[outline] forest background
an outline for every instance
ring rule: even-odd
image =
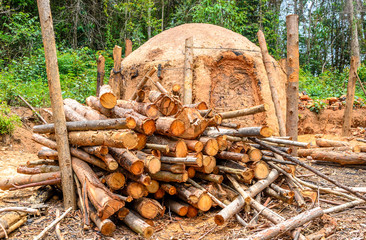
[[[295,13],[299,15],[300,53],[300,91],[304,91],[316,100],[331,97],[339,97],[346,94],[350,60],[351,28],[348,18],[350,12],[349,1],[337,0],[135,0],[69,0],[61,1],[51,0],[51,5],[58,52],[58,59],[63,98],[72,98],[84,103],[86,96],[95,95],[96,83],[96,59],[100,53],[106,58],[106,80],[113,64],[112,51],[115,44],[124,48],[125,39],[132,39],[134,50],[152,37],[167,29],[186,23],[209,23],[221,26],[243,35],[253,42],[257,43],[256,33],[260,29],[264,32],[270,52],[277,60],[286,57],[286,15]],[[10,105],[20,105],[17,95],[23,95],[34,107],[50,106],[41,31],[36,0],[0,0],[0,100]],[[365,64],[366,42],[365,0],[353,0],[354,21],[357,26],[360,47],[361,67],[357,70],[361,80],[366,86],[366,68]],[[356,99],[365,97],[358,82],[356,88]]]

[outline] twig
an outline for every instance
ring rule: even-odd
[[[35,114],[44,124],[48,124],[48,122],[34,109],[22,96],[18,95],[19,98],[32,110]]]
[[[201,240],[202,239],[208,234],[214,230],[217,226],[216,224],[214,227],[205,233],[199,238],[196,240]]]
[[[25,212],[27,213],[36,214],[38,217],[40,214],[40,213],[38,209],[29,208],[25,207],[8,207],[4,208],[0,208],[0,213],[4,212],[15,211]]]
[[[58,239],[59,240],[64,240],[64,239],[60,230],[60,225],[61,224],[57,223],[55,229],[56,235]],[[56,209],[56,217],[59,217],[60,216],[60,212],[59,209]]]
[[[248,138],[252,141],[259,144],[264,147],[274,152],[299,165],[307,169],[316,174],[320,177],[347,191],[360,198],[366,201],[366,197],[363,195],[355,191],[350,188],[327,176],[313,167],[308,165],[305,163],[292,156],[277,149],[255,138]]]
[[[72,210],[72,207],[71,207],[67,209],[61,216],[57,218],[48,226],[39,234],[35,237],[34,236],[33,240],[39,240],[43,238],[43,236],[59,222]]]
[[[5,229],[2,223],[0,221],[0,226],[2,229],[4,233],[5,237],[5,239],[8,239],[7,231]]]
[[[355,139],[358,141],[366,143],[366,139]]]
[[[360,79],[359,74],[358,76],[357,70],[355,70],[355,74],[357,77],[359,83],[362,89],[362,90],[366,97],[366,92],[362,82]]]

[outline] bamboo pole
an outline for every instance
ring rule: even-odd
[[[49,0],[37,0],[42,32],[42,37],[44,46],[46,63],[47,75],[53,115],[55,126],[55,133],[57,145],[57,149],[59,154],[59,161],[61,172],[63,199],[64,207],[67,208],[73,207],[72,208],[76,209],[76,193],[74,185],[73,173],[71,163],[71,158],[68,139],[64,109],[63,104],[57,58],[56,47],[51,10]]]
[[[299,44],[298,21],[298,15],[295,14],[286,16],[287,38],[287,101],[286,108],[287,106],[286,123],[286,136],[292,137],[292,140],[297,141],[298,137],[298,107],[299,70]],[[295,147],[293,147],[292,155],[296,156],[297,152]]]
[[[193,47],[193,37],[192,37],[185,39],[185,51],[184,72],[184,86],[183,103],[184,105],[188,104],[192,104],[193,92]]]

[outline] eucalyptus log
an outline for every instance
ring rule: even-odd
[[[90,218],[95,224],[101,233],[105,236],[112,236],[116,228],[116,226],[110,219],[106,219],[102,220],[98,215],[96,211],[93,206],[89,206],[88,211],[89,209],[89,214]],[[121,208],[118,212],[122,209],[124,208]]]
[[[64,110],[65,116],[68,121],[87,121],[87,119],[80,114],[73,110],[70,106],[66,105],[64,105]],[[46,126],[50,124],[45,124]]]
[[[151,135],[153,136],[149,136],[147,140],[147,143],[159,144],[164,145],[168,145],[169,149],[169,152],[174,152],[174,155],[177,157],[186,157],[188,153],[188,149],[187,146],[183,140],[174,140],[163,136],[157,135]]]
[[[347,165],[358,164],[363,165],[361,164],[366,164],[366,153],[362,153],[342,152],[334,152],[324,151],[320,151],[318,152],[314,152],[311,156],[312,158],[316,160],[320,160],[334,162],[338,163],[342,165]]]
[[[191,167],[187,168],[188,177],[191,178],[193,178],[195,176],[196,172],[194,167]]]
[[[149,96],[148,95],[149,100],[157,106],[159,110],[164,116],[168,116],[176,114],[179,108],[178,103],[177,101],[165,94],[157,91],[150,91]]]
[[[216,161],[215,157],[209,156],[203,156],[203,159],[208,159],[210,160],[207,165],[205,164],[204,163],[202,167],[194,167],[195,171],[198,171],[204,173],[209,174],[213,172],[216,166]],[[205,162],[205,160],[202,161]]]
[[[156,123],[156,132],[159,134],[167,136],[175,136],[177,137],[183,134],[185,130],[185,125],[183,121],[170,117],[160,117],[156,120],[155,125]]]
[[[38,158],[43,159],[59,160],[58,159],[58,152],[54,150],[47,147],[42,147],[42,148],[37,154]]]
[[[122,220],[129,214],[130,210],[128,208],[124,207],[122,208],[118,211],[117,216],[119,220]]]
[[[292,204],[293,202],[293,197],[291,198],[286,197],[280,194],[271,188],[269,187],[268,186],[265,190],[266,195],[271,197],[274,198],[275,198],[283,202],[288,204]]]
[[[146,143],[145,149],[146,148],[156,150],[166,153],[170,152],[169,151],[169,147],[168,145],[158,144],[150,143]]]
[[[195,177],[211,182],[215,182],[216,183],[221,184],[223,180],[223,176],[222,175],[210,174],[206,174],[198,172],[195,175]]]
[[[131,109],[125,109],[117,106],[112,109],[112,114],[114,117],[123,118],[127,118],[129,117],[134,119],[136,123],[136,125],[135,130],[144,134],[149,135],[150,135],[154,133],[156,129],[155,122],[153,119],[147,117],[136,112]]]
[[[171,199],[167,199],[167,201],[165,203],[168,208],[173,212],[180,216],[186,216],[188,212],[189,205],[185,203],[175,201]]]
[[[102,85],[99,92],[99,100],[102,106],[107,109],[112,109],[117,103],[117,98],[112,89],[110,85]]]
[[[220,135],[222,136],[218,136],[217,135],[216,140],[218,144],[218,147],[219,151],[223,151],[227,149],[228,147],[227,135]]]
[[[256,162],[261,160],[263,155],[261,151],[261,150],[258,149],[251,146],[247,151],[247,155],[248,155],[250,161]]]
[[[218,153],[219,149],[219,146],[217,140],[214,138],[202,137],[198,140],[204,144],[203,153],[208,155],[210,156],[214,156]]]
[[[139,175],[135,175],[123,169],[119,169],[119,171],[120,171],[125,175],[127,179],[143,184],[144,186],[148,186],[151,184],[151,180],[152,181],[150,176],[144,173],[143,173]]]
[[[134,199],[139,199],[143,197],[148,195],[148,192],[146,188],[143,184],[136,182],[130,181],[132,182],[128,182],[126,186],[122,189],[122,193],[125,195],[130,196]]]
[[[201,141],[195,140],[184,140],[184,141],[186,144],[188,149],[195,152],[201,152],[203,149],[204,145]]]
[[[251,115],[258,113],[267,111],[269,108],[270,107],[266,104],[261,104],[263,105],[260,105],[248,108],[237,110],[226,112],[221,112],[220,115],[221,115],[223,119],[227,119]]]
[[[177,192],[176,187],[172,185],[167,183],[163,183],[162,185],[161,183],[161,188],[170,195],[175,195]]]
[[[86,98],[86,105],[99,112],[105,116],[109,118],[113,116],[113,112],[112,109],[108,109],[102,106],[98,98],[94,96],[90,96]]]
[[[177,192],[178,196],[184,201],[203,211],[208,211],[212,206],[212,200],[209,195],[202,190],[193,186],[187,187],[181,184],[176,184]]]
[[[72,158],[72,165],[73,169],[77,176],[80,182],[84,185],[89,199],[97,211],[97,215],[103,220],[108,218],[124,206],[124,202],[121,201],[118,197],[114,196],[112,192],[102,184],[97,176],[89,166],[89,165],[81,160],[76,158]]]
[[[126,149],[114,148],[110,147],[112,148],[109,148],[111,154],[114,158],[119,164],[121,166],[125,169],[135,175],[139,175],[143,173],[144,167],[144,162],[137,157],[134,153]]]
[[[155,173],[161,170],[161,163],[160,159],[155,156],[151,154],[147,154],[141,151],[135,151],[135,155],[141,160],[144,162],[144,168],[146,172],[154,174]]]
[[[124,175],[120,172],[114,172],[112,173],[111,173],[106,176],[105,177],[106,183],[111,190],[118,190],[124,187],[126,180]]]
[[[37,165],[32,167],[23,165],[19,165],[17,168],[17,173],[33,175],[33,174],[37,174],[54,172],[58,172],[60,171],[60,167],[59,166],[49,165]]]
[[[145,134],[139,133],[137,132],[136,134],[138,139],[138,143],[137,143],[136,147],[132,148],[135,150],[143,150],[141,149],[145,148],[147,139],[147,136]]]
[[[171,164],[163,163],[161,165],[161,170],[163,171],[167,171],[178,174],[181,174],[185,172],[185,164],[179,163],[175,164]]]
[[[116,160],[109,154],[102,154],[101,151],[104,152],[109,152],[108,147],[104,146],[93,146],[89,147],[83,147],[83,150],[88,153],[96,156],[102,160],[107,166],[109,170],[113,171],[117,169],[118,168],[118,164]],[[98,150],[101,148],[99,147],[106,148],[106,150]]]
[[[132,109],[136,112],[143,115],[148,117],[149,118],[154,119],[158,118],[159,114],[159,111],[155,104],[149,103],[139,102],[135,101],[121,100],[117,100],[117,106],[118,106],[125,109]]]
[[[205,131],[204,131],[203,135],[211,137],[216,137],[220,135],[228,135],[240,137],[268,137],[272,136],[273,132],[274,131],[270,128],[266,126],[261,126],[263,127],[250,127],[235,129],[229,129],[219,128],[219,130],[210,128]]]
[[[82,116],[88,120],[104,120],[108,118],[97,111],[87,106],[83,105],[75,100],[71,99],[67,98],[69,99],[64,99],[64,104],[68,106]]]
[[[109,151],[107,146],[101,145],[103,146],[97,146],[83,147],[83,150],[89,153],[90,154],[96,155],[98,157],[108,154],[108,150]]]
[[[154,193],[154,198],[157,199],[162,199],[165,195],[165,191],[161,188],[159,188],[157,192]]]
[[[342,141],[331,140],[327,139],[317,138],[316,141],[317,146],[322,147],[339,147],[350,146],[350,144],[348,142]]]
[[[159,202],[153,199],[151,199],[143,197],[134,201],[133,206],[134,209],[143,217],[149,219],[153,219],[157,217],[159,215],[163,215],[164,211],[164,209],[160,204]]]
[[[150,182],[150,184],[146,186],[146,188],[148,192],[153,194],[154,193],[155,193],[159,190],[160,186],[160,185],[158,181],[152,179]]]
[[[184,164],[188,166],[196,166],[201,167],[202,165],[202,159],[196,158],[197,157],[192,157],[188,156],[184,158],[170,157],[166,156],[162,156],[160,160],[161,160],[162,164],[163,163],[175,164],[180,163]]]
[[[229,151],[221,151],[215,156],[220,159],[231,160],[233,161],[246,163],[249,162],[249,156],[247,154],[231,152]]]
[[[41,159],[37,160],[27,161],[26,166],[30,166],[45,165],[58,165],[58,161],[56,160]]]
[[[135,120],[130,117],[126,117],[128,118],[109,119],[103,120],[91,120],[79,121],[67,122],[66,125],[68,131],[81,131],[96,130],[119,129],[131,129],[135,128],[136,124]],[[37,125],[33,127],[33,132],[36,133],[54,133],[54,124],[46,124],[44,125]]]
[[[268,165],[263,161],[257,161],[259,162],[255,162],[251,164],[250,164],[249,168],[253,169],[254,175],[255,178],[261,180],[267,178],[267,177],[269,174],[270,170]]]
[[[361,152],[361,150],[360,146],[355,145],[357,146],[353,146],[335,147],[326,147],[316,148],[302,149],[298,149],[298,157],[304,157],[311,156],[311,154],[318,152],[323,152],[328,151],[333,152],[331,151],[338,152],[352,152],[357,153]]]
[[[126,217],[123,220],[124,223],[135,232],[138,234],[140,234],[145,238],[150,238],[154,232],[154,229],[142,219],[135,214],[131,211],[130,211]]]
[[[167,182],[186,182],[188,178],[188,176],[187,172],[185,172],[181,174],[175,174],[168,171],[160,171],[154,174],[150,174],[150,176],[154,179],[158,181]]]
[[[264,138],[261,140],[268,142],[279,144],[285,145],[294,146],[305,148],[310,148],[311,144],[309,143],[295,141],[283,139],[273,138]]]
[[[281,222],[276,225],[259,232],[255,233],[255,234],[245,238],[238,238],[241,240],[262,240],[273,239],[277,236],[284,233],[294,229],[302,226],[306,223],[316,218],[321,217],[324,213],[324,211],[319,207],[318,207],[307,211],[295,216],[295,217],[289,219]]]
[[[80,146],[94,146],[103,145],[111,147],[119,147],[131,149],[137,146],[138,142],[137,135],[133,131],[129,130],[114,130],[116,131],[108,130],[103,131],[81,131],[69,132],[69,139],[70,143]]]

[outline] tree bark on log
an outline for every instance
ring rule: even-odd
[[[86,105],[99,112],[105,116],[109,118],[112,117],[113,113],[112,109],[107,109],[102,106],[98,98],[94,96],[90,96],[86,98]]]
[[[46,147],[42,147],[42,148],[37,154],[38,158],[43,159],[58,160],[58,152],[52,149]]]
[[[69,99],[64,99],[64,104],[68,106],[73,110],[88,120],[105,120],[108,118],[97,111],[87,106],[83,105],[75,100],[73,99],[71,99],[67,98]]]
[[[203,135],[211,137],[216,137],[220,135],[230,135],[240,137],[255,137],[253,136],[260,137],[268,137],[272,136],[273,132],[274,131],[270,128],[265,126],[261,127],[251,127],[235,129],[229,129],[219,128],[219,130],[215,129],[208,129],[204,131]]]
[[[116,147],[123,148],[132,149],[137,146],[138,142],[138,138],[135,132],[128,130],[124,129],[122,130],[118,130],[112,131],[114,130],[86,131],[77,131],[69,133],[69,139],[70,143],[80,146],[93,146],[104,145],[110,147]]]
[[[311,154],[319,152],[349,152],[358,153],[362,152],[359,150],[361,150],[359,146],[357,146],[351,147],[348,146],[344,147],[330,147],[318,148],[302,149],[298,149],[298,157],[304,157],[311,156]]]
[[[196,158],[197,157],[192,157],[188,156],[184,158],[178,158],[174,157],[162,156],[160,160],[161,160],[162,163],[176,164],[180,163],[184,164],[188,166],[196,166],[201,167],[202,165],[202,159]]]
[[[204,191],[200,189],[193,186],[187,187],[183,186],[185,185],[178,184],[174,186],[176,186],[178,195],[181,199],[194,206],[202,211],[208,211],[212,206],[212,200],[210,196]]]
[[[197,140],[184,140],[184,141],[186,144],[188,149],[192,151],[197,152],[197,153],[202,151],[204,146],[205,145],[201,142]]]
[[[111,154],[114,158],[122,167],[130,172],[135,175],[139,175],[143,173],[144,167],[144,162],[138,158],[135,154],[126,149],[115,148],[111,147],[112,148],[109,148]]]
[[[223,176],[222,175],[212,174],[205,174],[198,172],[195,175],[195,177],[202,179],[207,181],[216,183],[221,184],[223,180]]]
[[[185,130],[185,124],[181,120],[170,117],[160,117],[156,120],[155,125],[156,123],[156,132],[159,134],[167,136],[173,136],[177,137],[183,134]]]
[[[129,117],[125,118],[114,119],[100,120],[91,120],[79,121],[67,122],[66,125],[68,131],[81,131],[96,130],[119,129],[133,129],[136,127],[136,123],[134,119]],[[54,124],[46,124],[44,125],[38,125],[33,127],[33,132],[36,133],[54,133]]]
[[[87,153],[95,155],[100,158],[102,157],[100,156],[104,156],[108,154],[108,150],[109,151],[107,146],[102,145],[100,146],[95,146],[83,147],[84,151],[89,152]]]
[[[89,166],[89,165],[81,160],[76,158],[72,158],[72,166],[74,171],[78,178],[81,183],[85,184],[88,197],[95,208],[96,208],[98,217],[99,217],[103,220],[108,218],[124,206],[124,202],[121,201],[118,197],[114,196],[112,192],[102,184],[97,176]]]
[[[276,113],[280,136],[285,136],[286,134],[286,130],[285,119],[283,116],[276,86],[275,82],[278,81],[275,68],[273,67],[275,66],[270,55],[269,55],[267,46],[264,34],[260,29],[257,34],[258,40],[262,55],[263,62],[267,73],[269,85],[270,87],[272,99],[274,104],[275,112]]]
[[[147,154],[141,151],[135,151],[135,155],[141,160],[144,162],[144,167],[146,172],[154,174],[155,173],[161,170],[161,163],[160,159],[155,156],[151,154]]]
[[[319,207],[312,209],[280,223],[276,225],[259,232],[246,238],[240,238],[240,240],[262,240],[273,239],[277,236],[286,232],[294,229],[298,227],[302,226],[306,223],[316,218],[320,217],[324,214],[323,210]]]
[[[165,203],[168,208],[175,213],[180,216],[186,216],[188,212],[189,205],[185,203],[175,201],[171,199],[167,199],[167,201]]]
[[[159,215],[163,215],[165,209],[161,206],[159,202],[153,199],[145,198],[146,197],[136,200],[133,204],[133,208],[143,217],[149,219],[154,219]]]
[[[222,119],[228,119],[245,116],[254,114],[267,111],[269,108],[270,107],[266,104],[261,104],[263,105],[260,105],[248,108],[237,110],[227,112],[223,112],[219,113],[221,115]],[[199,110],[201,110],[200,108]]]
[[[99,96],[100,91],[100,87],[104,84],[105,68],[105,58],[101,55],[99,55],[97,62],[97,81],[96,96]]]
[[[366,153],[362,153],[342,152],[336,152],[322,151],[318,151],[320,152],[315,152],[310,156],[315,160],[320,160],[334,162],[338,163],[342,165],[349,165],[356,164],[365,165],[366,163]]]
[[[286,117],[286,136],[292,137],[292,140],[297,141],[298,139],[298,110],[299,88],[299,34],[298,19],[298,15],[294,14],[286,16],[287,40],[287,79],[286,102],[286,106],[287,110]],[[292,147],[292,155],[297,156],[297,147]]]
[[[140,234],[145,238],[150,238],[154,232],[154,231],[153,227],[152,227],[139,217],[131,211],[130,211],[126,217],[123,220],[124,223],[135,232],[138,234]]]
[[[167,182],[176,182],[180,183],[181,182],[185,182],[188,180],[188,176],[187,172],[185,172],[181,174],[176,174],[166,171],[160,171],[154,174],[150,174],[150,176],[154,179],[158,181]]]
[[[161,188],[170,195],[175,195],[177,192],[176,187],[172,185],[167,183],[163,183],[162,185],[161,183]]]
[[[344,141],[338,141],[326,139],[317,138],[316,141],[317,146],[322,147],[339,147],[350,146],[350,144]]]
[[[113,171],[117,169],[118,167],[118,162],[111,156],[113,155],[108,154],[104,155],[97,151],[96,152],[94,147],[83,147],[84,151],[90,154],[92,154],[96,156],[102,160],[106,165],[109,170]],[[98,146],[96,147],[100,147],[102,146]]]
[[[229,151],[221,151],[215,156],[220,159],[231,160],[233,161],[246,163],[249,162],[249,156],[247,154],[231,152]]]
[[[180,163],[174,164],[170,164],[162,163],[161,166],[161,171],[168,171],[173,173],[180,174],[184,173],[186,171],[185,168],[185,164]]]
[[[47,165],[40,165],[32,167],[21,165],[17,167],[17,173],[33,175],[36,174],[47,173],[54,172],[58,172],[60,171],[60,167],[59,166]]]
[[[68,121],[87,121],[87,119],[75,111],[70,107],[68,105],[64,105],[64,110],[65,116]],[[50,124],[46,124],[45,126],[49,125]],[[44,125],[39,125],[42,126]]]
[[[218,143],[216,139],[214,138],[204,137],[202,137],[198,140],[204,144],[203,153],[208,155],[210,156],[214,156],[218,153],[219,149]]]
[[[48,173],[44,173],[32,175],[17,175],[11,178],[1,178],[0,181],[0,189],[3,190],[7,190],[15,186],[28,184],[40,182],[48,180],[57,179],[61,177],[61,176],[60,172],[52,172]]]
[[[134,101],[122,100],[118,100],[117,102],[117,106],[118,106],[125,109],[132,109],[136,112],[140,114],[149,117],[147,118],[155,119],[159,117],[159,111],[156,105],[151,103],[147,103]]]
[[[309,143],[295,141],[283,139],[273,138],[264,138],[261,140],[268,142],[270,142],[284,145],[295,146],[305,148],[310,148],[311,144]]]
[[[83,160],[84,161],[99,167],[105,170],[109,171],[109,169],[105,163],[101,160],[79,149],[71,147],[70,149],[71,155]],[[50,148],[52,149],[56,149],[58,147],[57,146],[56,142],[37,134],[32,134],[32,139],[40,144]]]
[[[121,88],[122,86],[122,81],[123,81],[121,73],[122,50],[122,48],[116,45],[115,45],[113,50],[113,54],[114,66],[112,70],[111,71],[109,82],[109,84],[116,95],[117,99],[118,99],[122,98],[124,93]]]
[[[188,149],[187,146],[183,140],[174,140],[167,138],[163,136],[157,135],[153,135],[148,137],[147,142],[150,143],[165,145],[168,145],[169,147],[169,152],[173,152],[176,157],[186,157],[188,153]]]

